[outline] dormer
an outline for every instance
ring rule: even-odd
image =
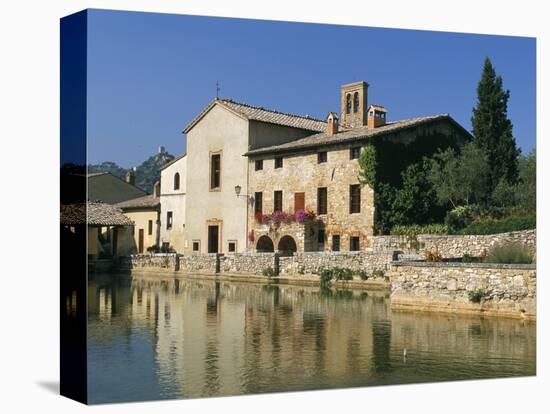
[[[386,118],[387,112],[386,108],[380,105],[370,104],[367,110],[368,118],[368,122],[367,124],[369,129],[373,129],[382,126],[386,125]]]
[[[338,133],[339,124],[339,120],[338,115],[334,112],[329,112],[328,116],[327,117],[327,135],[330,136],[334,135],[334,134]]]

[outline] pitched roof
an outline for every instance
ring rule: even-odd
[[[160,201],[159,197],[155,197],[152,195],[146,195],[138,198],[125,201],[115,204],[115,207],[122,209],[122,210],[138,208],[156,208],[160,205]]]
[[[103,203],[87,202],[89,203],[81,203],[61,205],[60,214],[60,220],[62,225],[79,225],[83,224],[99,226],[126,226],[133,225],[132,220],[125,216],[120,209],[111,205]]]
[[[469,134],[464,128],[451,118],[449,114],[436,115],[389,122],[385,125],[373,129],[365,126],[348,129],[330,136],[325,132],[313,135],[283,144],[255,149],[247,152],[243,155],[257,155],[261,154],[292,151],[344,143],[348,142],[359,141],[391,133],[429,123],[444,120],[449,120],[461,129],[467,134]]]
[[[304,116],[286,113],[278,111],[250,105],[245,103],[241,103],[228,99],[217,99],[209,103],[185,128],[182,132],[188,133],[199,121],[205,115],[216,105],[220,105],[240,115],[249,120],[257,121],[291,127],[306,130],[317,132],[326,130],[326,121],[307,116]]]
[[[160,168],[161,171],[178,161],[183,158],[188,154],[184,153],[176,157],[170,161],[166,163],[162,166]]]

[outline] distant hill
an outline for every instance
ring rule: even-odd
[[[135,168],[135,185],[140,188],[149,193],[152,193],[154,183],[160,179],[160,168],[168,162],[174,159],[174,156],[165,151],[164,147],[160,147],[158,153],[151,156],[141,164]],[[106,161],[99,164],[88,164],[88,173],[107,172],[124,179],[129,169],[122,168],[115,163],[110,161]]]

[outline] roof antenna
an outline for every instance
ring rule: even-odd
[[[220,99],[219,98],[219,94],[220,90],[219,83],[220,82],[216,81],[216,100]]]

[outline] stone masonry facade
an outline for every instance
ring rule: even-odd
[[[340,251],[349,251],[351,237],[359,237],[360,251],[370,247],[369,242],[373,233],[374,215],[374,192],[368,185],[360,186],[360,213],[350,213],[350,185],[358,184],[359,167],[357,159],[350,159],[350,149],[359,145],[348,144],[335,147],[324,147],[319,150],[327,151],[326,162],[318,162],[318,152],[314,151],[282,155],[283,163],[282,168],[275,168],[275,155],[249,157],[249,187],[251,196],[258,192],[262,192],[262,214],[271,214],[274,210],[274,191],[282,191],[282,208],[284,212],[294,213],[296,193],[304,193],[305,209],[315,212],[317,221],[315,225],[281,224],[276,230],[256,221],[254,205],[249,209],[248,228],[254,233],[254,241],[249,243],[249,251],[255,251],[258,238],[265,234],[272,239],[277,251],[277,242],[285,235],[289,235],[295,239],[299,251],[331,251],[333,235],[340,236]],[[327,213],[318,215],[318,188],[327,188]],[[320,229],[325,229],[324,243],[318,243],[318,233]],[[263,169],[256,171],[255,166],[256,160],[263,160]]]

